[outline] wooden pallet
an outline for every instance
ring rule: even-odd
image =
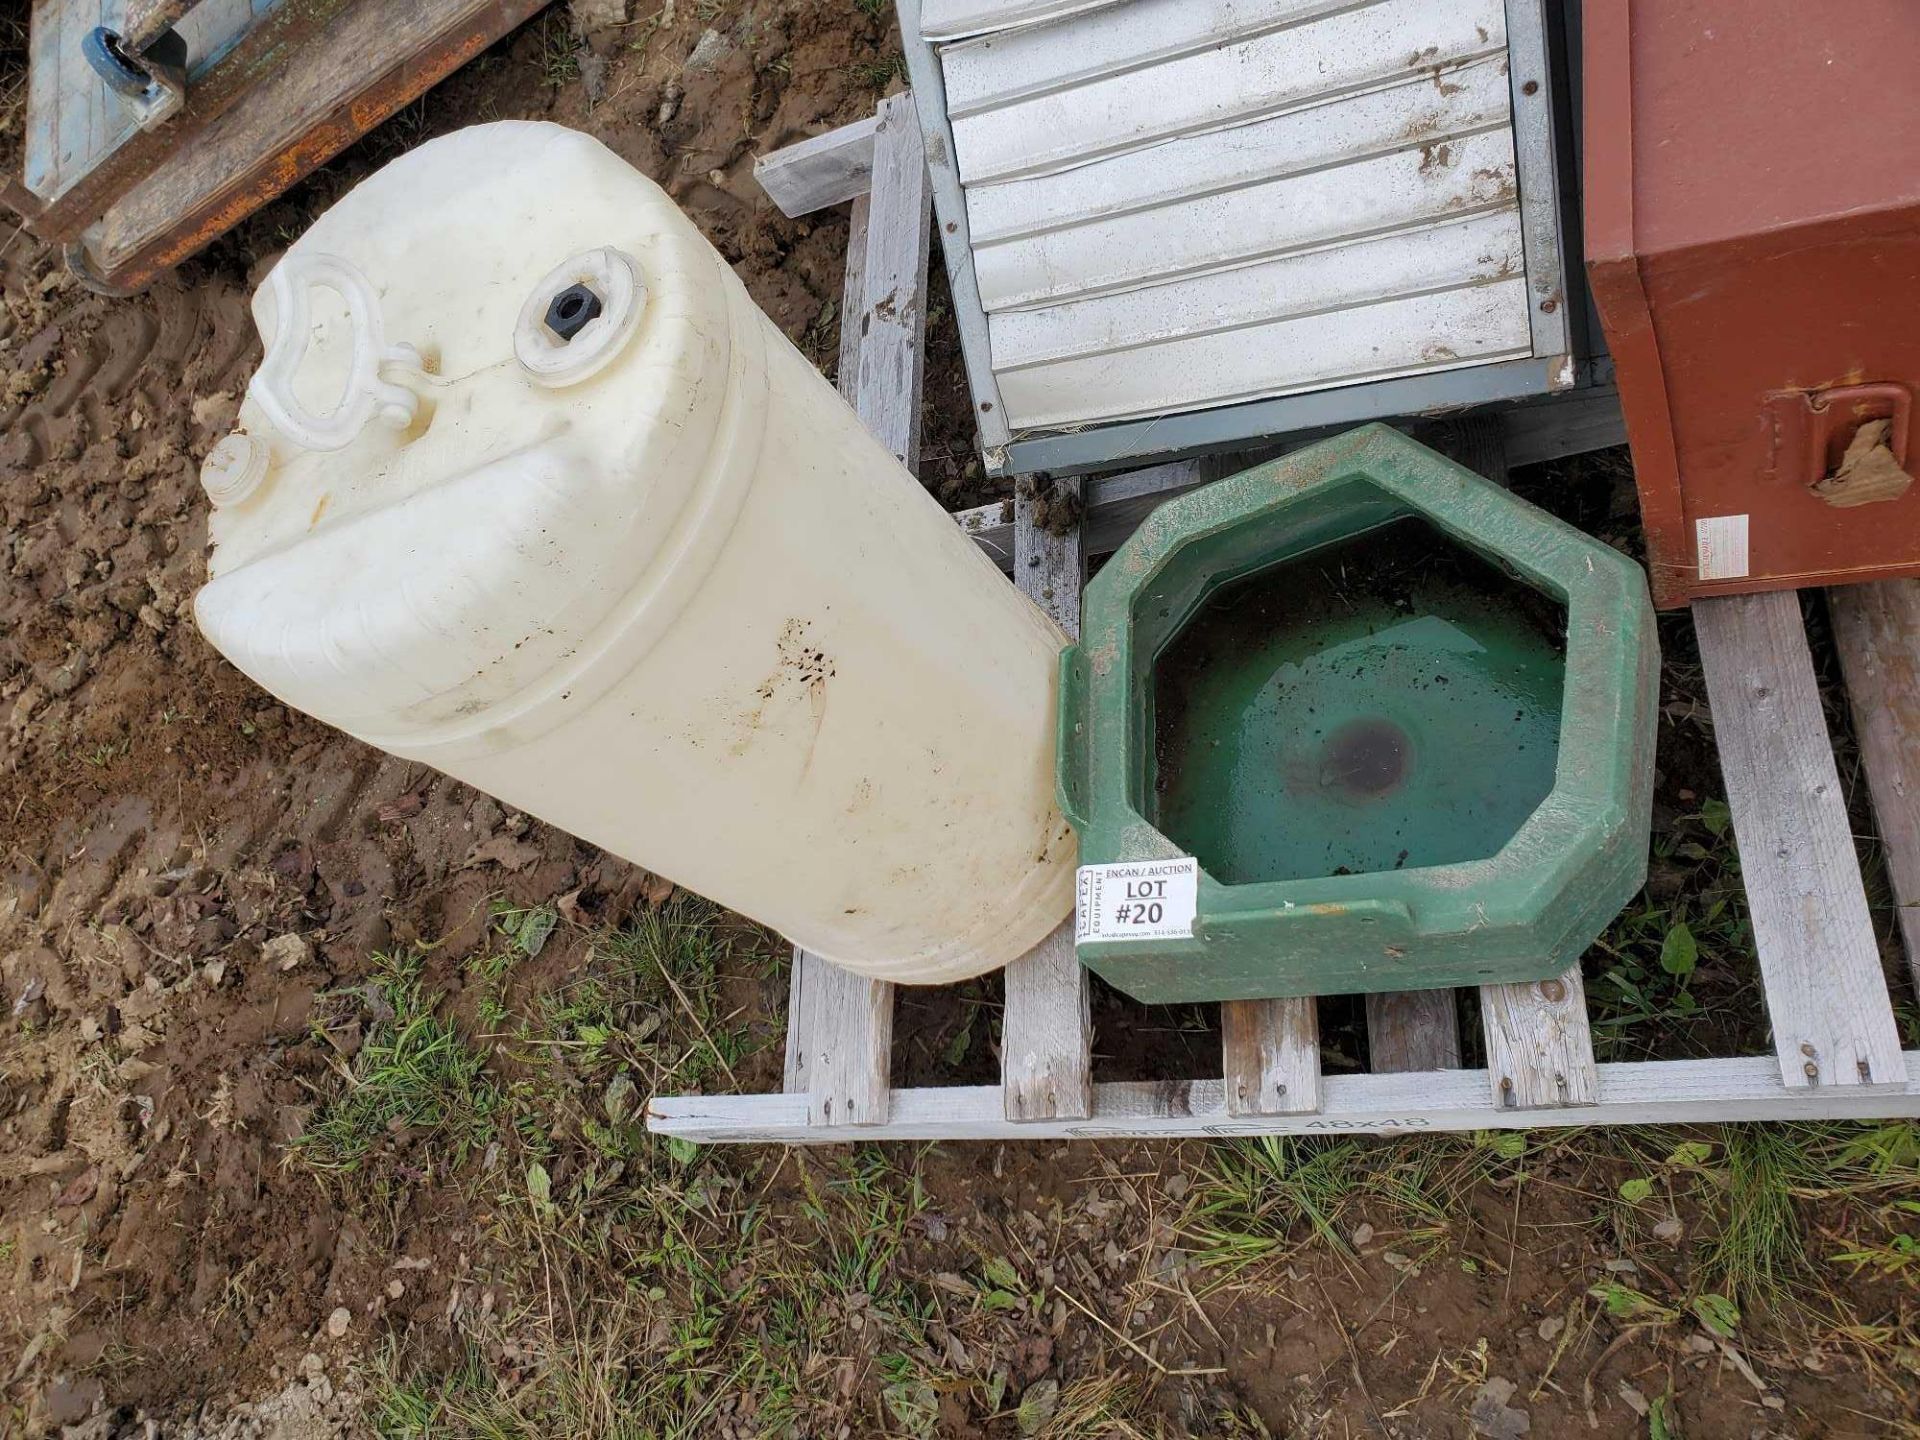
[[[1777,593],[1701,600],[1693,608],[1776,1051],[1773,1056],[1596,1064],[1579,967],[1544,983],[1480,989],[1486,1068],[1463,1069],[1454,998],[1444,990],[1367,997],[1371,1074],[1322,1075],[1313,999],[1224,1004],[1221,1072],[1176,1082],[1094,1082],[1088,976],[1074,956],[1069,922],[1006,971],[1000,1085],[890,1089],[893,988],[795,952],[783,1093],[655,1097],[647,1111],[649,1129],[695,1141],[800,1143],[856,1140],[1216,1135],[1920,1115],[1920,1051],[1902,1052],[1796,595]],[[842,391],[885,443],[912,466],[918,454],[929,200],[925,153],[910,94],[884,101],[876,118],[764,158],[757,168],[769,193],[792,215],[852,199],[839,375]],[[1832,591],[1834,625],[1910,963],[1920,954],[1920,582],[1898,580]],[[1104,480],[1052,482],[1087,492],[1081,527],[1062,535],[1033,526],[1026,498],[956,517],[1028,594],[1070,631],[1076,630],[1086,554],[1113,548],[1160,500],[1235,468],[1234,461],[1179,462]],[[1484,417],[1421,432],[1474,468],[1501,480],[1515,451],[1535,459],[1616,441],[1619,422],[1591,413],[1594,399],[1558,418]]]

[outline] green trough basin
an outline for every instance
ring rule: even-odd
[[[1659,656],[1644,576],[1632,561],[1386,426],[1370,426],[1248,471],[1161,506],[1086,587],[1080,641],[1063,653],[1059,753],[1060,802],[1079,835],[1082,871],[1079,957],[1111,983],[1147,1003],[1225,1000],[1534,981],[1561,975],[1645,881]]]

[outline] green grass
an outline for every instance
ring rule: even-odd
[[[442,997],[426,990],[423,979],[424,949],[375,957],[375,974],[365,992],[371,1025],[351,1062],[341,1066],[343,1087],[320,1106],[293,1147],[294,1155],[319,1171],[355,1170],[383,1143],[401,1131],[431,1133],[457,1164],[491,1137],[500,1096],[482,1057],[437,1010]]]
[[[884,91],[897,79],[905,79],[906,71],[904,56],[896,52],[877,60],[855,62],[849,69],[855,81],[876,92]]]
[[[555,89],[580,78],[579,45],[569,9],[563,5],[547,9],[538,23],[538,48],[536,60],[543,82],[548,86]]]
[[[1831,1188],[1831,1172],[1820,1152],[1831,1143],[1827,1127],[1778,1124],[1727,1126],[1724,1131],[1724,1190],[1717,1233],[1709,1240],[1702,1258],[1708,1280],[1744,1304],[1783,1304],[1806,1285],[1810,1271],[1805,1234],[1796,1201],[1800,1197],[1820,1194]]]
[[[956,1224],[929,1207],[931,1147],[702,1149],[647,1134],[640,1106],[647,1093],[735,1087],[752,1046],[727,997],[737,982],[767,983],[757,954],[725,914],[684,896],[617,929],[580,929],[531,907],[496,906],[485,950],[462,967],[507,1013],[484,1064],[427,989],[424,951],[381,960],[372,990],[390,1009],[300,1144],[307,1159],[343,1165],[363,1208],[384,1206],[374,1155],[394,1122],[457,1128],[447,1111],[471,1092],[467,1149],[489,1135],[499,1146],[490,1167],[470,1162],[460,1176],[490,1220],[475,1260],[503,1298],[489,1314],[465,1313],[454,1353],[388,1350],[365,1378],[369,1426],[382,1438],[678,1440],[718,1433],[936,1436],[959,1415],[982,1434],[1129,1438],[1156,1435],[1153,1380],[1134,1351],[1067,1302],[1100,1304],[1042,1198],[1031,1216],[980,1206]],[[1784,1327],[1824,1324],[1869,1365],[1895,1366],[1904,1332],[1843,1313],[1832,1287],[1856,1271],[1882,1285],[1920,1285],[1914,1194],[1920,1193],[1920,1138],[1907,1123],[1821,1125],[1237,1140],[1164,1152],[1187,1181],[1159,1223],[1197,1266],[1179,1284],[1217,1315],[1229,1296],[1269,1297],[1294,1265],[1319,1266],[1317,1283],[1340,1295],[1338,1272],[1368,1273],[1368,1294],[1435,1265],[1457,1265],[1496,1294],[1514,1246],[1577,1235],[1588,1254],[1567,1297],[1569,1321],[1606,1338],[1632,1332],[1672,1345],[1704,1335],[1757,1357]],[[1130,1298],[1100,1318],[1136,1336],[1152,1335],[1170,1311],[1133,1311],[1149,1297],[1184,1304],[1143,1255],[1105,1282]],[[1224,1389],[1195,1404],[1205,1434],[1259,1435],[1259,1420]],[[1040,1335],[1081,1335],[1044,1374],[1022,1373],[1015,1358]],[[1561,1196],[1554,1231],[1530,1232],[1528,1212],[1543,1191]],[[1599,1260],[1625,1254],[1653,1262],[1634,1272],[1603,1269]],[[937,1261],[919,1247],[936,1222],[950,1238]]]
[[[1675,1038],[1683,1040],[1691,1027],[1710,1018],[1714,1000],[1703,999],[1695,985],[1700,976],[1722,977],[1751,972],[1753,951],[1737,855],[1725,802],[1709,799],[1697,813],[1678,817],[1671,827],[1654,834],[1652,867],[1663,882],[1657,899],[1651,886],[1631,903],[1595,943],[1589,1002],[1597,1053],[1601,1059],[1637,1058],[1670,1051]]]

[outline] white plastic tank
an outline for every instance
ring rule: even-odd
[[[1038,943],[1070,910],[1075,841],[1053,802],[1053,709],[1059,630],[1010,585],[755,306],[733,273],[661,189],[593,139],[551,124],[509,122],[471,128],[421,146],[369,178],[314,223],[273,268],[252,305],[267,351],[231,434],[207,460],[212,550],[195,614],[208,640],[281,700],[390,752],[422,761],[760,922],[840,965],[902,982],[948,982],[1002,965]]]

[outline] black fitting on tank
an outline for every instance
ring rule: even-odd
[[[550,302],[544,318],[545,325],[562,343],[568,342],[594,319],[602,314],[603,304],[600,296],[586,284],[576,283],[555,294]]]

